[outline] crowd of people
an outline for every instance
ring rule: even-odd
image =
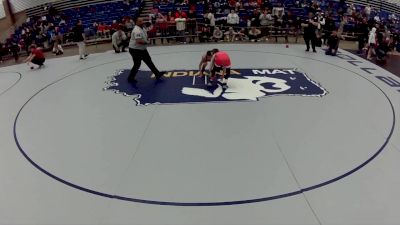
[[[20,54],[24,54],[29,55],[31,52],[30,47],[33,43],[41,49],[50,50],[56,55],[60,55],[64,53],[63,45],[69,42],[75,42],[76,36],[73,29],[76,27],[76,23],[73,23],[71,18],[70,18],[62,12],[58,12],[58,10],[50,4],[48,4],[43,8],[47,13],[42,16],[37,16],[29,17],[21,26],[17,27],[11,35],[5,40],[0,42],[0,61],[2,61],[5,56],[12,56],[18,63]],[[121,25],[131,30],[134,26],[132,17],[127,16],[123,16],[120,20],[108,25],[102,22],[95,22],[89,27],[83,27],[85,35],[85,40],[96,35],[100,37],[110,37]],[[125,0],[124,2],[129,5],[134,0]]]
[[[392,14],[385,18],[381,18],[378,10],[368,5],[364,7],[357,7],[342,0],[335,6],[333,1],[318,0],[310,1],[293,1],[291,7],[287,7],[283,4],[278,2],[273,5],[269,0],[219,0],[215,1],[202,1],[205,12],[200,18],[197,17],[197,29],[200,42],[215,41],[241,41],[245,40],[256,41],[268,40],[269,36],[276,39],[281,35],[288,43],[288,35],[294,35],[296,43],[301,32],[307,45],[306,50],[310,50],[310,44],[314,51],[316,46],[321,46],[325,44],[337,48],[340,40],[349,37],[358,40],[359,53],[368,48],[369,55],[375,48],[380,48],[380,52],[386,52],[396,49],[400,52],[399,39],[399,18]],[[171,4],[171,1],[162,1],[156,0],[154,11],[148,16],[158,30],[161,38],[166,34],[170,36],[176,35],[172,29],[166,29],[165,23],[173,25],[176,18],[182,17],[190,21],[196,17],[193,13],[197,8],[189,1],[178,1],[177,5],[187,5],[189,9],[189,14],[168,12],[164,16],[158,9],[167,4]],[[291,11],[300,7],[307,16],[296,14]],[[371,43],[370,35],[374,32],[374,27],[376,31],[376,43]],[[190,37],[193,33],[188,24],[187,33]]]
[[[197,41],[204,42],[263,41],[273,38],[284,37],[287,43],[290,36],[294,36],[296,42],[302,33],[308,50],[312,49],[315,53],[317,47],[327,44],[330,50],[328,54],[334,54],[339,45],[339,41],[349,34],[357,40],[359,53],[368,52],[368,58],[395,49],[400,50],[400,44],[398,32],[399,20],[395,15],[390,15],[386,18],[380,18],[377,10],[368,5],[364,7],[357,7],[342,0],[334,6],[333,1],[321,0],[308,1],[292,0],[290,6],[278,2],[273,4],[268,0],[206,0],[200,1],[178,0],[155,0],[153,9],[144,25],[148,36],[153,45],[158,38],[161,43],[175,41],[179,43],[193,42]],[[68,40],[80,43],[82,40],[78,40],[74,26],[67,26],[67,21],[50,5],[46,16],[30,18],[20,27],[4,43],[0,43],[0,57],[9,54],[18,61],[19,51],[25,51],[29,56],[31,44],[52,50],[54,54],[63,54],[62,44]],[[134,25],[133,18],[125,17],[115,21],[111,24],[106,24],[102,21],[94,22],[90,27],[80,27],[85,41],[91,36],[109,38],[116,53],[125,51],[127,43]],[[176,11],[161,12],[162,5],[172,4],[177,7]],[[303,15],[292,11],[299,8],[303,10]],[[81,58],[85,57],[85,53],[81,43],[80,45],[82,51]],[[203,10],[203,15],[198,13]],[[189,10],[182,10],[184,7]]]

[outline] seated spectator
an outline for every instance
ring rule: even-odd
[[[259,41],[259,40],[261,37],[261,31],[255,27],[252,27],[248,33],[249,40],[253,42],[255,42]]]
[[[29,64],[30,63],[32,63],[39,66],[40,69],[43,65],[45,61],[45,57],[43,53],[40,48],[39,48],[34,44],[33,43],[30,47],[31,52],[30,56],[24,61]],[[33,65],[32,67],[31,65],[31,69],[34,69]]]
[[[337,52],[339,45],[339,38],[337,34],[337,30],[334,30],[328,39],[327,43],[329,48],[328,49],[326,52],[326,55],[330,55],[334,56],[338,53]]]
[[[228,31],[225,32],[225,37],[226,41],[231,42],[235,41],[236,39],[237,34],[231,26]]]
[[[221,41],[223,37],[223,33],[220,29],[219,27],[215,27],[215,28],[212,39],[216,42]]]
[[[125,33],[123,32],[121,27],[119,27],[117,31],[112,35],[112,44],[115,51],[115,53],[126,52],[125,48],[128,47],[129,43],[127,39],[127,37]]]
[[[211,37],[211,33],[210,28],[208,25],[203,25],[205,26],[201,26],[199,33],[199,40],[200,42],[204,42],[209,41]]]
[[[110,31],[107,25],[104,24],[106,23],[100,23],[97,28],[97,34],[101,37],[105,37],[103,36],[109,37],[110,33]]]
[[[237,34],[238,40],[243,41],[247,41],[249,39],[246,33],[246,29],[244,28],[242,28]]]
[[[59,27],[55,27],[54,32],[52,37],[53,45],[53,53],[57,55],[59,55],[63,54],[63,49],[61,45],[62,43],[62,39],[63,37],[61,32],[60,31]]]

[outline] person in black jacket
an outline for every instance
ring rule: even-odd
[[[362,54],[362,51],[368,39],[369,30],[368,27],[367,19],[364,18],[362,21],[358,21],[356,25],[356,29],[358,45],[358,54]]]
[[[316,38],[317,40],[316,34],[316,30],[318,26],[318,20],[315,16],[314,18],[314,14],[310,12],[308,16],[308,19],[302,22],[302,27],[304,27],[304,38],[306,45],[306,51],[309,51],[310,47],[310,41],[312,46],[313,52],[316,52],[316,48],[315,50],[316,44]]]
[[[332,31],[336,28],[335,25],[335,21],[333,19],[331,14],[328,14],[327,18],[325,20],[325,25],[323,25],[321,26],[323,31],[323,44],[325,45],[327,42],[329,38],[332,33]]]
[[[77,25],[73,28],[74,38],[74,42],[76,42],[78,46],[79,50],[80,60],[87,59],[85,58],[89,55],[86,53],[85,38],[84,28],[80,19],[76,24]]]
[[[339,37],[337,35],[337,30],[334,30],[328,39],[328,41],[327,43],[329,48],[328,49],[326,52],[326,55],[330,55],[334,56],[338,53],[337,52],[339,45]]]

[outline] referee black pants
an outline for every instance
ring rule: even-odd
[[[134,64],[132,68],[128,79],[130,80],[134,80],[143,60],[145,64],[146,64],[155,75],[157,75],[160,73],[158,69],[155,66],[147,50],[143,50],[133,49],[129,48],[129,52],[132,57],[133,61]]]
[[[317,38],[315,34],[314,33],[312,34],[304,34],[304,38],[306,46],[306,48],[307,52],[310,48],[310,43],[311,41],[311,46],[313,50],[314,51],[315,51],[316,43]]]

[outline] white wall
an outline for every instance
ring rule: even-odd
[[[20,12],[33,7],[40,5],[46,4],[46,3],[58,1],[59,0],[10,0],[13,10],[14,13]]]
[[[5,16],[5,11],[4,6],[2,1],[0,0],[0,19],[4,18]]]

